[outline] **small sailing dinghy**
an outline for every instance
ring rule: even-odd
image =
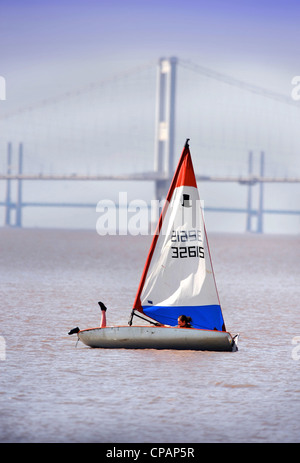
[[[226,329],[218,295],[200,200],[187,139],[172,181],[151,245],[134,303],[128,326],[112,326],[80,330],[78,328],[71,330],[69,334],[77,333],[78,339],[88,346],[97,348],[166,349],[224,351],[236,351],[238,335],[233,337]],[[181,314],[192,318],[192,328],[178,328],[178,318]],[[132,325],[134,315],[150,322],[151,326],[136,326]]]

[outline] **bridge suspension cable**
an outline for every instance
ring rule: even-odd
[[[205,76],[222,82],[249,92],[257,94],[280,102],[286,104],[296,107],[300,109],[299,102],[294,100],[290,97],[277,93],[250,83],[245,82],[228,75],[219,72],[205,67],[187,60],[180,59],[178,62],[179,65],[194,72]]]
[[[91,82],[88,84],[74,90],[68,91],[56,96],[43,99],[35,104],[23,106],[17,109],[7,113],[0,115],[0,120],[6,120],[11,117],[19,115],[59,103],[79,96],[93,91],[96,89],[104,86],[111,83],[120,81],[133,75],[146,70],[153,68],[157,64],[156,61],[152,61],[115,74],[109,77],[95,82]]]

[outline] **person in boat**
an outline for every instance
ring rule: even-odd
[[[99,301],[98,303],[100,307],[101,311],[101,317],[100,328],[105,328],[106,326],[106,311],[107,309],[103,302]]]
[[[192,318],[188,316],[184,315],[180,315],[178,318],[178,328],[192,328],[191,324],[192,322]]]

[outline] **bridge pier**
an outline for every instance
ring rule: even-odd
[[[11,215],[13,204],[12,206],[11,199],[11,180],[8,178],[6,181],[6,189],[5,210],[5,226],[10,226],[11,224]],[[10,141],[7,146],[7,175],[11,175],[12,165],[12,144]]]
[[[11,198],[11,183],[12,181],[9,177],[6,181],[6,189],[5,210],[5,226],[10,227],[22,227],[22,179],[17,179],[17,199],[14,203]],[[8,176],[12,175],[12,144],[10,141],[7,146],[7,174]],[[23,173],[23,145],[21,142],[19,145],[18,160],[18,170],[17,174],[20,175]],[[15,223],[13,223],[12,214],[13,209],[16,212],[15,217]]]
[[[22,228],[22,180],[18,178],[17,183],[17,192],[16,213],[16,221],[15,226],[20,228],[21,226]],[[18,173],[20,176],[23,172],[23,144],[21,143],[19,144],[18,163]]]
[[[259,233],[263,233],[263,216],[264,208],[263,210],[264,190],[264,184],[261,180],[258,187],[259,189],[258,207],[257,210],[253,209],[252,204],[252,194],[253,190],[254,182],[249,181],[248,185],[247,208],[247,212],[246,231],[249,232]],[[248,174],[250,178],[253,174],[253,153],[254,152],[250,151],[248,157]],[[264,178],[265,155],[263,151],[260,154],[260,178]],[[253,228],[253,218],[256,218],[256,228]]]

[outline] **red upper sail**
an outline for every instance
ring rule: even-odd
[[[188,146],[184,148],[181,158],[178,165],[179,169],[177,169],[177,174],[176,183],[173,188],[179,187],[184,185],[185,186],[197,187],[197,185],[190,153],[189,148]]]

